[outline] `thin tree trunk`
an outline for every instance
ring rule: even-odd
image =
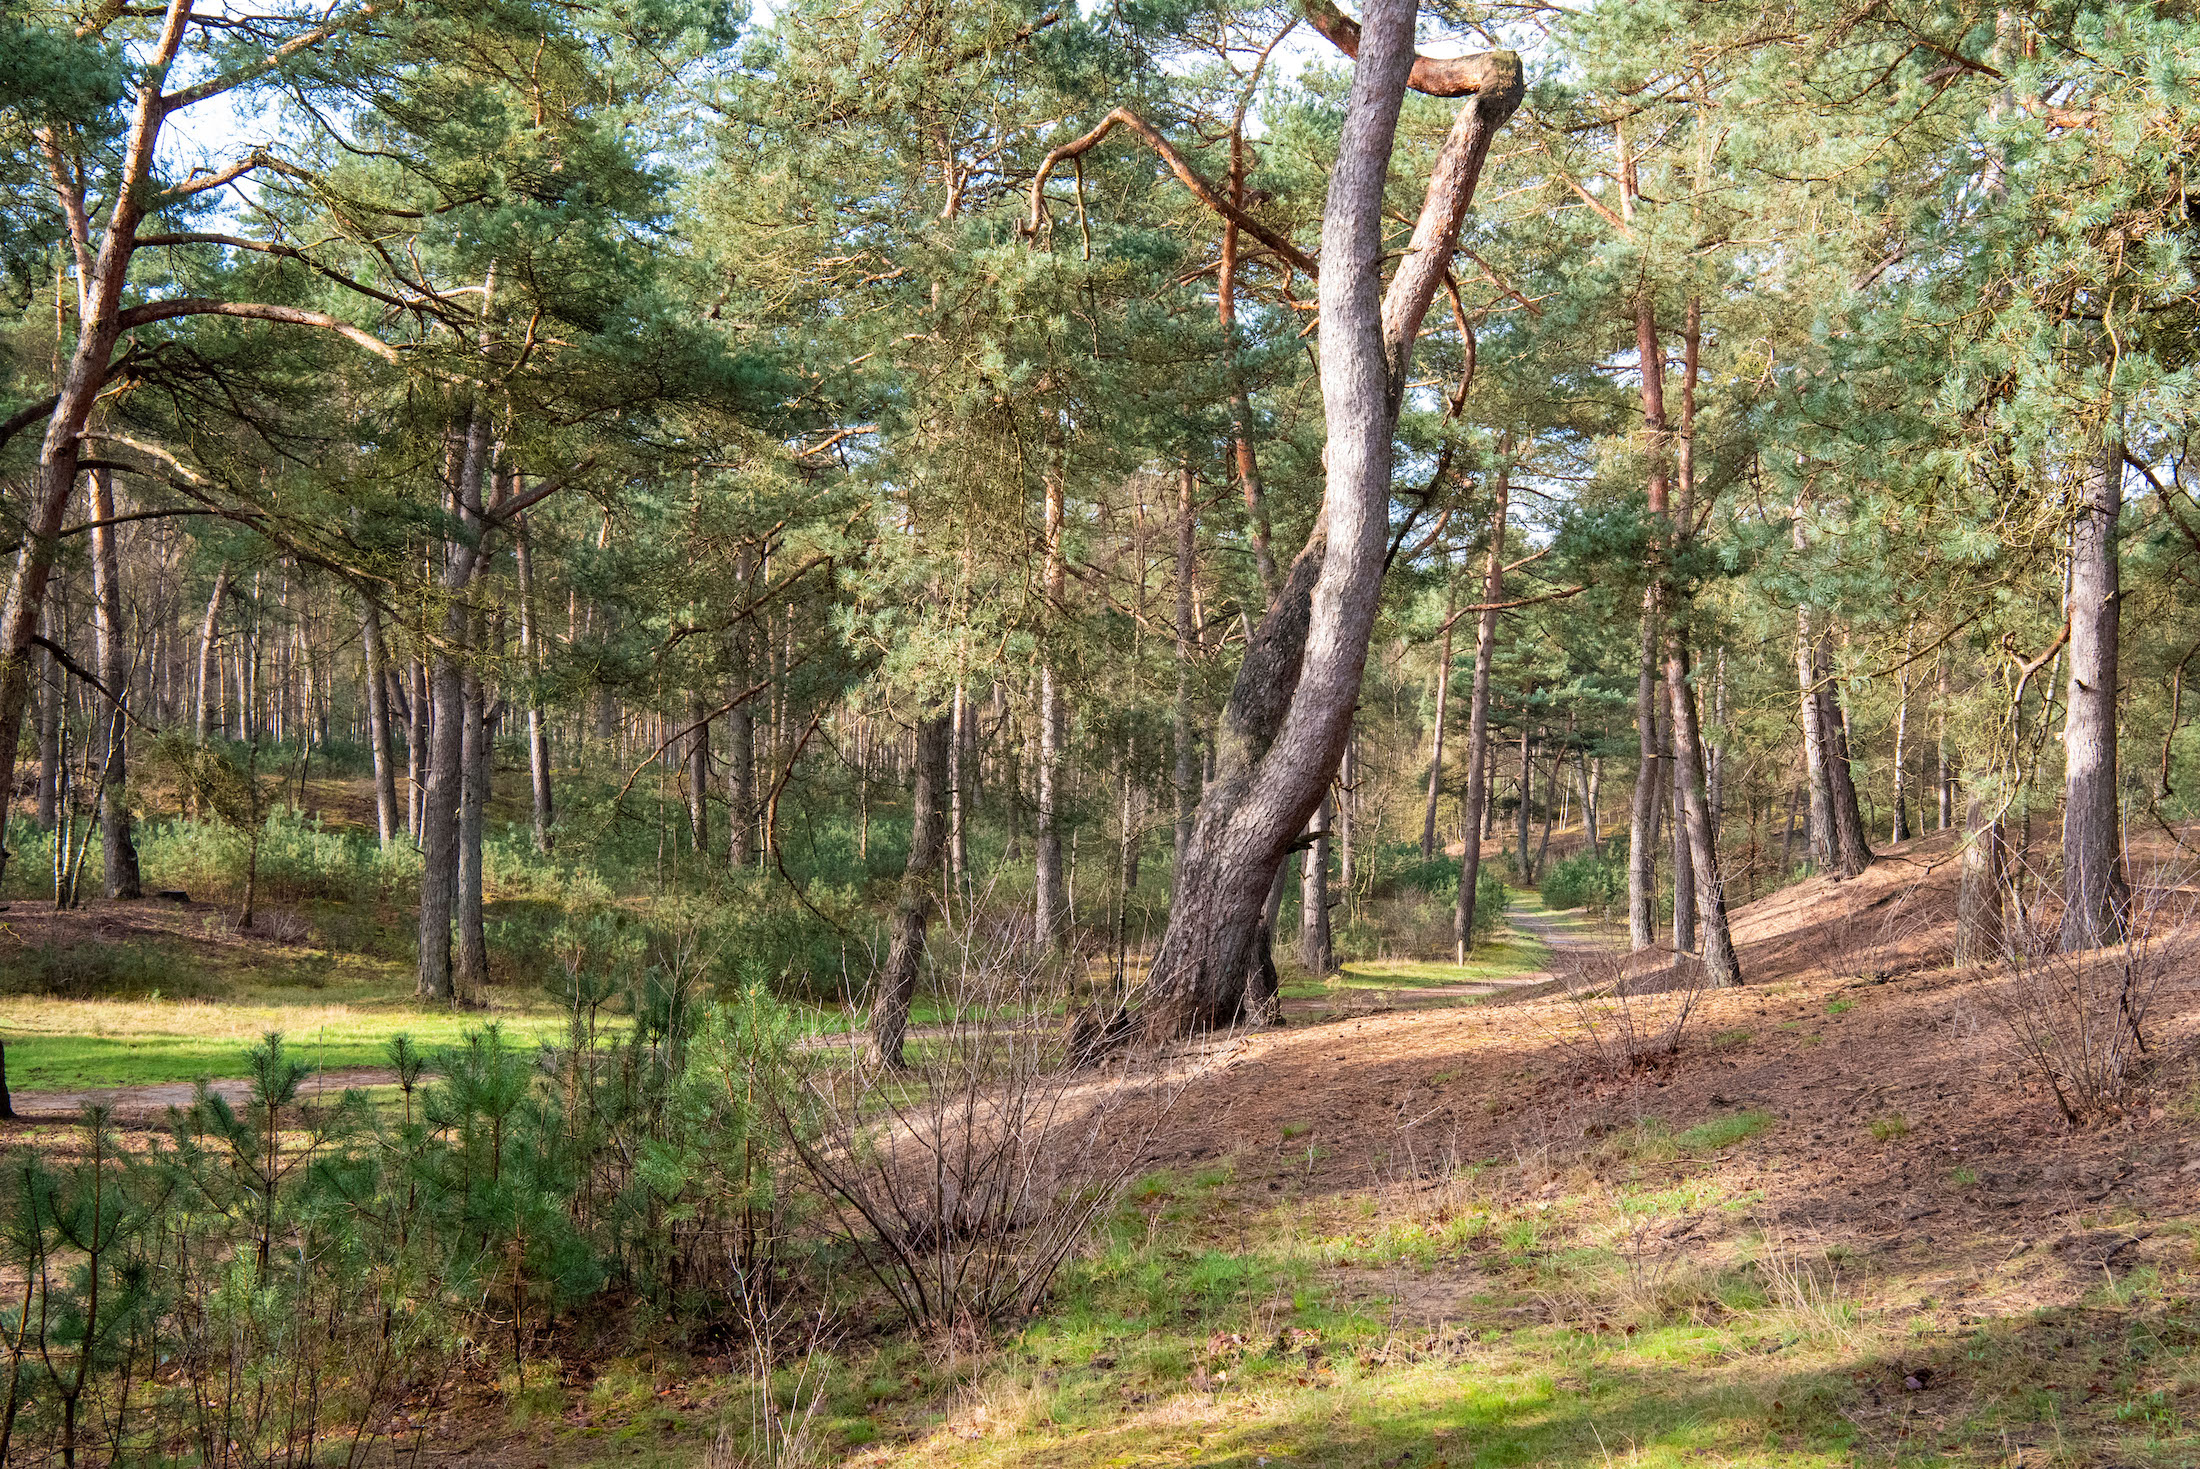
[[[1724,780],[1727,763],[1728,708],[1727,661],[1725,647],[1717,649],[1714,691],[1714,724],[1717,737],[1709,743],[1706,753],[1708,767],[1709,799],[1712,828],[1715,833],[1723,831],[1725,809]]]
[[[1446,623],[1440,649],[1429,765],[1420,852],[1423,863],[1432,860],[1435,850],[1438,800],[1440,789],[1452,656],[1452,635],[1453,599],[1447,591]]]
[[[117,531],[97,523],[112,520],[115,514],[111,471],[101,468],[88,472],[87,513],[96,528],[91,533],[90,556],[93,571],[95,648],[101,682],[118,697],[125,697],[131,675],[130,660],[124,645]],[[105,895],[111,899],[135,899],[141,896],[141,881],[127,789],[127,723],[125,706],[102,704],[94,735],[105,764],[100,783],[100,821]]]
[[[1480,860],[1492,781],[1489,728],[1490,682],[1499,604],[1504,592],[1504,550],[1509,510],[1509,462],[1501,460],[1495,480],[1495,495],[1477,628],[1475,663],[1471,680],[1465,801],[1462,816],[1463,854],[1454,918],[1455,961],[1463,965],[1474,938]]]
[[[1658,631],[1658,588],[1654,585],[1645,592],[1641,621],[1641,647],[1636,696],[1639,762],[1630,815],[1628,882],[1628,906],[1631,950],[1640,952],[1656,945],[1656,836],[1660,791],[1660,751],[1657,730],[1657,683],[1654,660]]]
[[[1356,736],[1348,740],[1341,763],[1339,787],[1332,804],[1338,859],[1339,901],[1349,905],[1355,903],[1357,877],[1355,837],[1356,833],[1359,769]]]
[[[2007,841],[1997,804],[1989,791],[1974,789],[1967,800],[1965,830],[1961,858],[1955,960],[1960,965],[1997,962],[2009,951],[2004,910],[2006,883]]]
[[[1664,723],[1662,770],[1668,773],[1665,782],[1671,826],[1671,851],[1673,898],[1672,933],[1675,953],[1694,953],[1697,946],[1696,923],[1696,902],[1691,834],[1685,816],[1682,783],[1677,777],[1674,734],[1669,710]]]
[[[1532,789],[1532,726],[1530,722],[1530,708],[1535,690],[1531,687],[1523,691],[1517,784],[1518,802],[1516,821],[1518,848],[1518,869],[1523,886],[1535,886],[1535,871],[1529,847],[1531,823]]]
[[[229,587],[229,568],[224,562],[218,570],[201,625],[197,652],[195,740],[200,745],[206,744],[212,735],[211,710],[221,680],[215,656],[220,611]]]
[[[1309,823],[1308,831],[1313,840],[1300,855],[1300,919],[1299,952],[1302,966],[1315,977],[1324,977],[1333,970],[1328,893],[1329,827],[1333,800],[1325,800]]]
[[[948,774],[950,808],[947,877],[950,888],[960,891],[966,880],[968,854],[967,837],[966,787],[971,772],[964,756],[970,712],[965,683],[958,681],[953,691]]]
[[[1194,592],[1197,572],[1197,514],[1195,500],[1196,482],[1188,460],[1179,467],[1176,530],[1174,650],[1177,668],[1173,729],[1175,814],[1170,879],[1173,894],[1192,836],[1200,789],[1200,767],[1192,704],[1194,651],[1197,634]]]
[[[1247,516],[1256,569],[1266,603],[1273,604],[1279,589],[1278,571],[1272,550],[1270,526],[1256,450],[1253,441],[1253,414],[1238,358],[1240,348],[1236,325],[1236,277],[1239,258],[1239,226],[1227,219],[1223,228],[1217,286],[1218,319],[1225,352],[1229,355],[1230,410],[1233,459]],[[1241,115],[1231,134],[1230,183],[1232,203],[1241,209],[1245,206],[1246,162]]]
[[[514,521],[515,571],[518,597],[521,653],[527,692],[527,718],[533,843],[538,853],[547,855],[553,850],[553,791],[547,725],[540,684],[543,673],[542,653],[528,519],[523,512]]]
[[[1909,656],[1914,639],[1914,630],[1906,630],[1904,663],[1899,677],[1897,714],[1894,733],[1891,843],[1904,843],[1912,837],[1908,814],[1908,788],[1906,765],[1908,755],[1907,730],[1912,683]]]
[[[363,607],[361,626],[369,743],[371,752],[379,844],[386,849],[394,841],[397,828],[396,792],[386,665],[379,610],[369,601]]]
[[[453,916],[458,896],[460,844],[459,811],[465,774],[467,716],[465,661],[473,619],[465,600],[487,534],[482,509],[482,485],[490,450],[487,412],[477,404],[470,411],[448,497],[467,533],[448,542],[439,590],[445,604],[442,645],[429,652],[429,701],[432,706],[420,819],[421,872],[418,935],[418,993],[422,998],[448,1002],[456,997],[451,946]]]
[[[748,867],[756,855],[756,813],[754,716],[746,699],[729,711],[727,730],[728,750],[729,864],[736,869]],[[748,689],[753,673],[753,632],[748,618],[735,625],[729,639],[732,691],[737,697]],[[754,560],[749,550],[744,546],[737,564],[737,593],[746,604],[754,574]]]
[[[2110,426],[2086,470],[2082,505],[2072,533],[2068,600],[2069,662],[2064,737],[2066,763],[2063,835],[2064,907],[2060,939],[2066,953],[2118,942],[2125,933],[2131,895],[2123,864],[2117,792],[2117,693],[2121,595],[2118,535],[2124,473],[2121,435]]]
[[[1040,947],[1059,947],[1069,940],[1070,913],[1065,884],[1060,816],[1060,791],[1066,720],[1056,654],[1050,651],[1040,670],[1039,721],[1040,729],[1035,846],[1035,935]],[[1045,480],[1043,589],[1050,616],[1061,616],[1066,586],[1064,482],[1060,463],[1051,464]]]
[[[463,675],[463,727],[460,740],[462,766],[456,892],[457,984],[461,993],[479,994],[489,979],[485,929],[483,848],[486,810],[493,776],[493,732],[487,694],[478,670],[470,666]]]
[[[406,797],[408,833],[416,845],[421,841],[426,798],[426,783],[433,723],[433,695],[430,688],[428,664],[425,656],[416,656],[407,663],[411,690],[407,703],[407,793]]]
[[[1598,799],[1601,776],[1601,756],[1593,763],[1584,748],[1576,753],[1578,772],[1582,790],[1584,826],[1590,853],[1598,862],[1602,860],[1598,815]]]
[[[707,861],[711,851],[708,812],[710,762],[708,705],[699,689],[690,691],[686,722],[691,726],[685,744],[685,795],[693,850],[699,859]]]
[[[880,1064],[896,1069],[903,1069],[905,1037],[923,960],[945,847],[947,766],[952,731],[951,711],[944,709],[920,719],[916,729],[916,760],[911,843],[897,898],[888,956],[878,978],[871,1018],[874,1057]]]
[[[59,802],[63,779],[62,728],[66,710],[66,672],[50,652],[41,648],[36,655],[41,671],[38,722],[39,765],[36,788],[36,824],[41,831],[54,832],[59,818]],[[51,619],[44,619],[46,626],[51,627]]]
[[[1950,698],[1947,649],[1943,646],[1938,657],[1935,762],[1935,775],[1937,815],[1936,830],[1946,831],[1952,828],[1956,773],[1949,754],[1947,733]]]

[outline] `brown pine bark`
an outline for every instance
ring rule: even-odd
[[[527,722],[533,843],[537,852],[546,855],[552,851],[554,814],[552,777],[546,718],[540,685],[543,670],[531,542],[527,517],[524,512],[515,519],[514,538],[516,589],[518,595],[521,655],[527,683]]]
[[[1309,823],[1308,834],[1312,841],[1300,852],[1300,913],[1299,960],[1309,974],[1322,978],[1333,970],[1328,891],[1329,831],[1332,802],[1325,799]]]
[[[2085,473],[2082,502],[2072,533],[2068,600],[2069,664],[2064,742],[2066,763],[2063,835],[2064,905],[2060,942],[2065,953],[2119,942],[2126,930],[2131,895],[2123,864],[2117,793],[2117,690],[2121,599],[2118,526],[2122,505],[2123,446],[2116,432],[2105,433]]]

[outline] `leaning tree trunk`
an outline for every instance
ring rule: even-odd
[[[1504,588],[1504,549],[1509,508],[1509,466],[1501,461],[1495,481],[1495,498],[1477,628],[1475,664],[1471,682],[1465,795],[1462,814],[1463,855],[1454,913],[1455,960],[1462,965],[1474,940],[1481,849],[1492,780],[1489,728],[1490,684],[1498,611]]]
[[[94,523],[90,546],[94,591],[95,648],[100,678],[112,698],[104,703],[94,736],[105,760],[100,789],[100,820],[105,895],[112,899],[135,899],[141,895],[140,871],[127,795],[127,696],[131,669],[124,643],[117,534],[112,526],[99,524],[114,519],[112,472],[102,468],[89,471],[87,503],[88,519]]]
[[[1244,1011],[1265,901],[1276,871],[1331,784],[1349,734],[1387,563],[1393,440],[1414,338],[1447,266],[1492,134],[1517,105],[1521,90],[1518,60],[1506,53],[1444,65],[1473,71],[1473,89],[1441,151],[1414,235],[1386,299],[1380,292],[1384,192],[1399,111],[1412,68],[1415,9],[1407,0],[1372,0],[1356,45],[1358,57],[1324,213],[1320,303],[1320,378],[1327,423],[1327,486],[1317,529],[1252,638],[1218,734],[1217,775],[1202,800],[1175,905],[1152,965],[1138,1025],[1155,1039],[1235,1022]]]
[[[2118,435],[2108,431],[2086,473],[2082,505],[2073,531],[2068,601],[2070,657],[2065,727],[2064,908],[2060,940],[2065,953],[2118,942],[2126,931],[2130,894],[2121,854],[2117,794],[2117,696],[2120,590],[2118,538],[2123,472],[2123,447]]]
[[[888,956],[878,978],[871,1018],[874,1057],[883,1065],[899,1070],[904,1066],[904,1042],[925,951],[928,928],[936,899],[946,842],[946,801],[948,750],[952,735],[950,711],[943,709],[920,719],[916,729],[916,753],[911,843],[897,899]]]

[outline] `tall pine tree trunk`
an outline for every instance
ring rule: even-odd
[[[897,897],[888,955],[877,981],[871,1018],[874,1057],[884,1066],[903,1068],[905,1037],[926,948],[928,927],[935,906],[946,842],[946,797],[948,752],[952,736],[951,711],[943,708],[920,719],[916,729],[912,831],[909,852]]]
[[[2122,506],[2123,446],[2113,427],[2106,431],[2084,477],[2083,500],[2072,533],[2068,602],[2069,664],[2064,740],[2066,763],[2063,837],[2064,907],[2060,940],[2065,953],[2119,942],[2125,931],[2131,894],[2123,865],[2117,791],[2117,692],[2120,616],[2118,525]]]
[[[1909,657],[1913,636],[1906,630],[1904,661],[1899,680],[1897,713],[1894,732],[1892,814],[1889,840],[1894,843],[1907,842],[1912,835],[1908,813],[1909,794],[1906,767],[1908,754],[1907,735],[1912,680]]]
[[[428,702],[431,706],[420,814],[421,877],[418,934],[418,992],[421,998],[450,1002],[457,994],[452,963],[452,927],[458,896],[461,800],[465,778],[467,714],[466,666],[472,620],[466,600],[486,532],[482,509],[482,484],[490,452],[487,412],[476,403],[469,411],[466,430],[452,457],[456,463],[448,498],[465,533],[447,543],[438,589],[444,604],[442,645],[429,651]]]
[[[218,569],[201,625],[197,650],[195,736],[197,743],[204,745],[212,735],[212,710],[217,698],[220,675],[215,655],[221,607],[230,585],[229,568],[225,562]]]
[[[1326,488],[1317,528],[1250,642],[1217,738],[1217,777],[1203,796],[1178,896],[1153,964],[1137,1025],[1151,1038],[1179,1036],[1239,1019],[1262,958],[1255,953],[1267,893],[1292,844],[1327,792],[1349,736],[1388,558],[1394,433],[1415,339],[1453,250],[1492,136],[1517,104],[1521,85],[1517,59],[1505,52],[1443,64],[1472,74],[1471,91],[1439,153],[1419,220],[1387,295],[1381,289],[1384,190],[1402,97],[1413,67],[1414,7],[1403,0],[1371,0],[1354,46],[1358,59],[1345,109],[1324,213],[1319,364],[1327,433]]]
[[[686,723],[690,726],[686,739],[684,756],[685,798],[693,851],[699,860],[708,860],[711,851],[708,812],[710,761],[708,707],[699,689],[690,691]]]
[[[1645,592],[1641,617],[1641,656],[1637,669],[1636,714],[1639,764],[1630,809],[1628,876],[1628,906],[1631,950],[1639,952],[1654,947],[1657,941],[1656,902],[1656,845],[1660,795],[1660,744],[1657,731],[1658,682],[1655,671],[1658,590],[1654,585]]]

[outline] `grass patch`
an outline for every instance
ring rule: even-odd
[[[1776,1120],[1770,1112],[1753,1109],[1709,1119],[1679,1134],[1673,1141],[1681,1150],[1687,1152],[1709,1152],[1727,1148],[1765,1130]]]
[[[1912,1128],[1906,1117],[1898,1112],[1874,1119],[1868,1125],[1869,1133],[1875,1141],[1886,1142],[1906,1136]]]

